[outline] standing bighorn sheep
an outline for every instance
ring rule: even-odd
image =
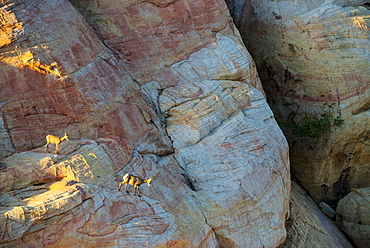
[[[125,189],[127,193],[129,193],[127,189],[128,184],[133,185],[134,187],[134,194],[136,194],[136,190],[138,191],[138,195],[140,195],[140,193],[139,186],[144,183],[147,183],[149,188],[151,185],[152,178],[146,179],[141,179],[140,177],[129,175],[131,174],[126,174],[123,176],[123,180],[119,185],[119,189],[118,189],[120,192],[122,184],[125,184]]]
[[[56,152],[58,155],[59,151],[59,145],[62,141],[67,140],[68,142],[68,135],[66,132],[63,137],[59,138],[61,137],[50,135],[50,134],[46,136],[47,143],[46,146],[46,151],[47,151],[49,144],[52,143],[56,145]]]

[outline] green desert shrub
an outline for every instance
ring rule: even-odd
[[[293,120],[284,122],[283,125],[289,129],[293,135],[299,138],[310,137],[318,137],[323,134],[327,133],[331,131],[333,126],[339,126],[343,124],[343,120],[340,115],[339,115],[334,118],[333,112],[333,108],[335,103],[330,104],[326,102],[323,104],[321,112],[316,112],[313,114],[308,114],[306,112],[303,116],[296,118],[299,120]]]

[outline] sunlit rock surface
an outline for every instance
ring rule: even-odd
[[[370,198],[370,189],[368,186],[367,188],[353,189],[352,192],[347,195],[338,202],[336,219],[338,224],[349,236],[356,244],[360,248],[369,247],[370,243],[370,208],[369,204]]]
[[[321,248],[333,247],[340,248],[350,248],[352,246],[344,235],[334,223],[318,208],[316,204],[303,188],[301,188],[296,182],[292,180],[292,192],[290,210],[291,208],[290,217],[286,223],[287,233],[287,238],[281,248],[285,247],[304,248],[310,247]]]
[[[266,246],[271,247],[283,241],[285,236],[285,231],[282,225],[287,215],[288,203],[284,197],[275,197],[279,195],[286,195],[289,191],[290,185],[285,183],[289,180],[286,141],[276,123],[262,93],[249,84],[238,81],[222,80],[211,80],[207,77],[195,74],[193,81],[185,80],[176,86],[167,88],[163,91],[160,97],[160,107],[166,115],[167,131],[170,136],[176,151],[175,156],[181,167],[185,171],[189,185],[195,191],[209,224],[216,230],[216,234],[226,246],[235,247],[241,247],[245,245],[252,247]],[[190,64],[201,64],[208,65],[209,56],[201,56],[213,50],[205,48],[192,55],[187,61],[181,62],[181,66],[186,67]],[[217,54],[219,48],[225,48],[222,43],[231,41],[223,37],[213,52]],[[235,51],[231,48],[231,53],[241,53],[236,46]],[[281,212],[276,212],[276,206],[283,206]],[[238,63],[249,64],[246,58]],[[247,219],[236,223],[235,219]],[[214,63],[217,67],[221,67],[220,63]],[[255,236],[268,238],[256,239]]]
[[[2,39],[1,50],[1,64],[0,71],[2,76],[0,97],[4,125],[0,125],[0,128],[7,130],[8,136],[2,135],[2,139],[11,143],[14,149],[22,151],[46,144],[45,136],[50,133],[54,135],[61,135],[67,132],[73,138],[95,138],[110,135],[117,135],[125,137],[134,143],[140,140],[143,149],[149,152],[164,154],[171,151],[171,144],[161,127],[163,121],[160,114],[156,110],[152,102],[140,89],[110,49],[108,49],[76,9],[67,1],[40,1],[18,2],[10,1],[1,8],[1,14],[7,18],[3,20],[3,25],[9,28],[1,32],[7,39]],[[144,143],[150,143],[151,149],[145,149]],[[149,132],[151,137],[142,137]]]
[[[255,66],[231,20],[226,4],[222,1],[59,1],[6,1],[1,5],[2,25],[0,52],[0,66],[1,80],[0,106],[3,122],[0,126],[0,138],[6,150],[1,161],[1,244],[12,246],[56,247],[89,246],[120,247],[275,247],[281,244],[286,236],[284,221],[288,217],[290,188],[288,150],[287,143],[267,104]],[[118,184],[124,173],[131,173],[144,178],[153,177],[153,188],[141,185],[142,197],[118,191]],[[70,141],[61,143],[59,155],[54,154],[54,147],[45,150],[46,134],[61,135],[69,132]]]
[[[369,22],[370,18],[369,2],[360,0],[346,1],[327,0],[329,1],[314,0],[306,1],[230,0],[228,4],[237,25],[250,52],[256,62],[268,100],[278,120],[282,122],[292,120],[299,121],[305,113],[322,115],[324,103],[334,104],[332,110],[333,118],[340,117],[343,121],[343,125],[332,128],[332,132],[313,138],[301,138],[292,136],[287,127],[286,132],[291,145],[291,154],[292,170],[317,202],[324,201],[334,205],[353,188],[370,186],[370,163],[369,123],[370,90],[369,86],[370,74],[369,68],[370,62]]]
[[[168,243],[199,247],[217,247],[218,242],[210,226],[206,224],[203,214],[178,170],[172,158],[160,158],[154,155],[142,155],[112,139],[105,139],[98,142],[87,141],[76,151],[68,155],[50,155],[43,153],[38,149],[9,156],[1,162],[7,167],[0,174],[2,181],[9,181],[8,188],[2,188],[0,212],[1,246],[17,246],[24,245],[38,247],[89,247],[92,243],[96,246],[117,247],[135,247],[139,246],[154,247]],[[131,194],[118,190],[118,181],[124,173],[133,171],[142,177],[154,177],[153,189],[141,185],[142,197],[132,195],[133,188],[128,188]],[[117,156],[111,156],[123,151],[122,159],[129,157],[130,161],[123,161],[124,169],[120,168]]]

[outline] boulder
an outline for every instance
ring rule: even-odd
[[[330,206],[326,203],[324,202],[320,202],[319,205],[320,209],[330,218],[333,219],[335,217],[336,213],[336,211]]]
[[[342,229],[356,244],[360,248],[369,247],[370,243],[370,208],[369,204],[370,198],[370,187],[365,187],[367,188],[354,189],[348,194],[338,202],[336,220],[338,224]]]
[[[295,180],[292,180],[292,189],[290,209],[290,217],[286,223],[287,233],[287,238],[281,248],[290,247],[298,248],[299,247],[305,248],[309,247],[322,248],[332,247],[339,248],[349,248],[353,246],[351,244],[331,219],[326,216],[318,207],[311,197],[307,193]]]

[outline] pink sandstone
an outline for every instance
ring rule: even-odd
[[[286,234],[284,223],[287,217],[290,191],[289,164],[287,143],[269,108],[254,64],[231,20],[225,3],[219,0],[209,1],[190,0],[184,1],[53,1],[6,2],[1,6],[2,24],[0,55],[1,91],[0,95],[2,119],[0,136],[5,148],[1,155],[1,193],[0,244],[56,247],[64,246],[145,247],[185,246],[190,247],[276,247],[284,241]],[[133,173],[143,178],[153,177],[153,188],[142,187],[142,198],[116,190],[124,173]],[[65,132],[69,133],[70,141],[62,143],[60,155],[46,153],[43,146],[47,134],[61,135]]]

